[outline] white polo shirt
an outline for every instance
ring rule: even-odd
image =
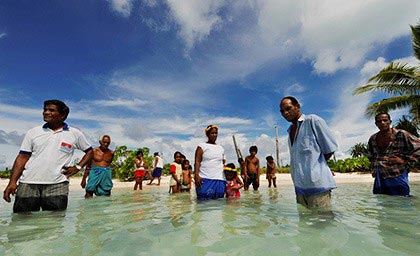
[[[75,128],[69,126],[65,123],[62,129],[55,131],[49,128],[47,124],[30,129],[25,136],[20,149],[20,154],[27,154],[31,155],[19,180],[19,182],[31,184],[57,184],[68,180],[66,176],[61,173],[64,170],[63,167],[73,166],[72,161],[75,149],[78,149],[87,152],[91,150],[91,146],[81,131]]]

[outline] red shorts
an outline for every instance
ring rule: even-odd
[[[135,178],[141,177],[145,177],[146,171],[144,170],[135,170],[134,175]]]

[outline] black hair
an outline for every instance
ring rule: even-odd
[[[297,99],[295,97],[291,96],[287,96],[283,98],[280,102],[281,102],[286,99],[289,99],[291,101],[292,105],[296,106],[300,104],[299,103]]]
[[[136,156],[140,154],[143,156],[143,151],[142,150],[138,150],[136,154]]]
[[[159,154],[159,152],[154,152],[154,156],[158,156]]]
[[[179,154],[182,158],[183,154],[181,152],[177,151],[174,153],[174,160],[177,154]]]
[[[272,160],[273,160],[275,159],[271,156],[267,156],[266,159],[267,161]]]
[[[257,146],[253,145],[255,146],[251,146],[249,149],[249,152],[256,152],[257,154],[258,150]]]
[[[229,163],[225,166],[230,168],[232,169],[235,169],[236,167],[233,163]]]
[[[391,117],[390,117],[389,113],[385,112],[381,112],[375,115],[375,123],[377,121],[377,117],[381,115],[387,115],[389,120],[391,121]]]
[[[57,109],[60,114],[65,114],[64,119],[65,121],[68,115],[70,110],[69,109],[67,105],[63,102],[59,100],[55,100],[55,99],[53,100],[48,100],[44,101],[44,108],[48,105],[53,105],[57,106]]]

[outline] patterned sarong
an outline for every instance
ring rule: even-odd
[[[112,187],[113,187],[112,178],[112,173],[110,168],[106,167],[92,166],[90,171],[89,174],[88,182],[86,187],[86,191],[91,192],[92,192],[98,196],[105,195],[110,195]]]

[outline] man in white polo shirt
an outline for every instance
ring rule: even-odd
[[[64,102],[57,100],[48,100],[44,102],[43,118],[46,123],[42,126],[38,126],[31,129],[27,132],[21,146],[20,151],[14,163],[10,180],[8,186],[5,188],[3,197],[5,201],[11,202],[10,194],[15,195],[15,200],[13,208],[13,212],[23,212],[45,210],[65,210],[67,207],[69,187],[69,182],[68,177],[76,173],[89,162],[93,155],[92,148],[83,134],[77,129],[69,126],[64,122],[69,114],[69,109]],[[85,154],[80,162],[76,165],[72,167],[72,160],[75,149],[83,150]]]

